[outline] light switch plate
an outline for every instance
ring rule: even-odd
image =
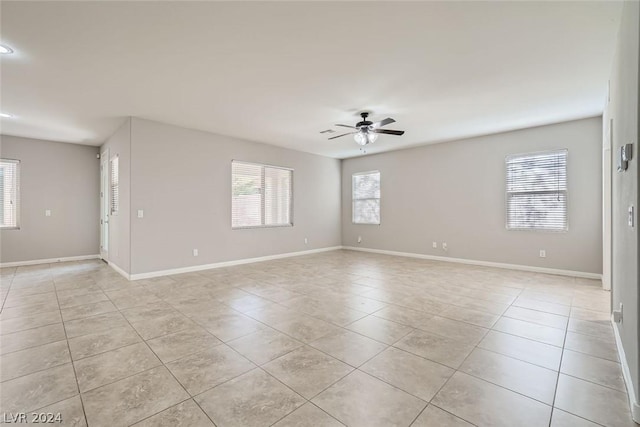
[[[51,210],[47,209],[46,211],[45,209],[45,216],[50,217],[51,215]]]
[[[620,303],[619,309],[612,312],[612,316],[615,323],[622,323],[623,317],[623,305],[624,304]]]
[[[137,210],[137,216],[138,218],[142,218],[144,217],[144,213],[143,210]]]

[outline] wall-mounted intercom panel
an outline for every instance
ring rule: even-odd
[[[617,170],[620,172],[627,170],[628,166],[628,162],[632,159],[632,144],[625,144],[619,148],[617,159]]]

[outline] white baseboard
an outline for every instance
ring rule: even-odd
[[[112,262],[108,261],[108,265],[121,275],[128,280],[131,280],[131,275],[125,271],[120,267],[119,266]]]
[[[613,315],[611,321],[613,326],[615,339],[622,370],[623,376],[627,391],[632,418],[635,422],[640,424],[640,406],[638,403],[630,372],[622,342],[617,325],[613,320]]]
[[[31,260],[25,261],[10,262],[0,263],[0,267],[14,267],[53,263],[66,262],[87,260],[100,258],[99,253],[94,255],[90,255],[76,256],[56,258]]]
[[[346,246],[341,248],[348,250],[367,252],[389,255],[406,257],[439,261],[465,264],[490,267],[515,270],[534,272],[557,275],[601,280],[602,276],[601,274],[568,270],[556,269],[540,267],[512,264],[474,260],[459,258],[436,256],[424,254],[401,252],[385,250]]]
[[[231,266],[260,262],[279,259],[299,256],[324,252],[342,249],[342,246],[336,246],[332,247],[328,247],[310,250],[286,253],[253,258],[249,258],[222,262],[164,270],[145,273],[141,273],[128,275],[130,280],[138,280],[177,274],[193,272]],[[121,274],[125,275],[127,273],[120,271]]]

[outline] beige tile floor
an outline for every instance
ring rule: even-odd
[[[99,260],[2,269],[0,288],[3,306],[0,316],[0,413],[37,412],[61,413],[63,425],[88,426],[356,426],[633,426],[609,317],[609,297],[597,281],[344,251],[335,252],[131,282],[126,281]]]

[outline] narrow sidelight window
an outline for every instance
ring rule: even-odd
[[[110,164],[111,173],[110,182],[110,187],[111,195],[110,202],[111,200],[110,209],[111,215],[117,214],[119,210],[119,157],[116,155],[111,159]]]
[[[20,160],[0,159],[0,228],[7,229],[15,229],[19,228],[19,172]]]

